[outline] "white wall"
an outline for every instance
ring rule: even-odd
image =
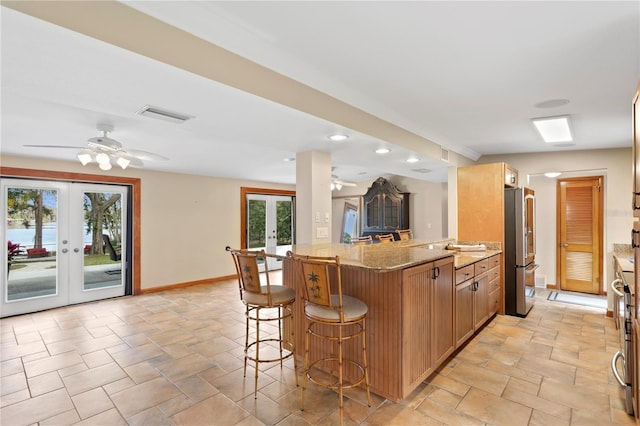
[[[105,174],[141,178],[141,288],[145,289],[233,275],[235,271],[231,257],[225,250],[225,246],[239,247],[241,235],[240,222],[240,186],[264,188],[294,190],[293,186],[251,181],[235,180],[150,171],[143,169],[129,169],[123,171],[113,170]],[[2,156],[2,166],[81,173],[104,174],[94,165],[85,167],[75,162],[64,162],[20,157]]]
[[[556,284],[556,266],[555,262],[556,244],[556,192],[555,179],[540,177],[544,172],[551,171],[563,172],[562,176],[570,177],[604,175],[605,198],[604,215],[604,284],[609,283],[614,277],[612,256],[614,243],[630,244],[630,235],[633,219],[631,205],[632,183],[632,167],[631,148],[582,151],[568,151],[553,153],[544,153],[490,156],[480,158],[480,163],[506,162],[519,170],[520,186],[530,187],[536,191],[537,203],[537,248],[536,261],[542,266],[536,273],[545,275],[549,284]]]

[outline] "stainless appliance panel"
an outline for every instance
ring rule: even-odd
[[[533,306],[535,294],[535,270],[538,266],[535,262],[535,196],[533,190],[525,188],[506,188],[504,200],[505,208],[505,224],[504,228],[505,234],[504,256],[505,278],[505,314],[525,317]]]

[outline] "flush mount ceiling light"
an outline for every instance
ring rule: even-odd
[[[349,138],[349,136],[342,134],[334,134],[327,137],[332,141],[336,142],[340,141],[343,141]]]
[[[553,178],[557,177],[561,175],[561,172],[547,172],[543,175],[549,178]]]
[[[411,163],[415,163],[419,161],[419,159],[414,157],[413,157],[406,159],[406,162]]]
[[[545,117],[531,119],[532,123],[543,139],[546,143],[567,142],[573,141],[572,133],[570,127],[569,118],[568,114],[563,116]]]
[[[386,148],[380,148],[375,151],[378,154],[386,154],[390,152],[390,149]]]
[[[158,119],[175,123],[181,124],[195,117],[190,115],[172,111],[148,105],[146,105],[136,112],[137,115]]]

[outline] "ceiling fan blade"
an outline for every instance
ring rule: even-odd
[[[161,155],[145,151],[127,149],[124,151],[125,155],[137,158],[142,160],[155,161],[167,161],[168,158]]]
[[[24,147],[45,148],[62,148],[66,149],[70,148],[75,149],[82,149],[85,147],[79,146],[75,146],[55,145],[50,145],[30,144],[25,144]]]
[[[337,179],[333,181],[342,185],[342,186],[346,186],[353,187],[357,186],[357,184],[353,182],[338,180]]]

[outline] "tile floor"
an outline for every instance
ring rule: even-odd
[[[300,389],[296,385],[291,361],[283,369],[269,364],[259,376],[258,400],[253,397],[253,378],[242,379],[244,319],[235,280],[134,297],[127,297],[68,307],[1,320],[0,373],[0,422],[3,426],[84,424],[89,425],[331,425],[339,423],[337,394],[314,387],[308,388],[306,411],[299,410]],[[596,425],[636,423],[623,410],[623,395],[608,366],[619,342],[613,321],[601,310],[548,301],[543,293],[526,319],[504,316],[495,317],[469,344],[402,402],[394,403],[372,395],[372,408],[366,407],[364,392],[357,390],[345,402],[345,424],[370,425]]]

